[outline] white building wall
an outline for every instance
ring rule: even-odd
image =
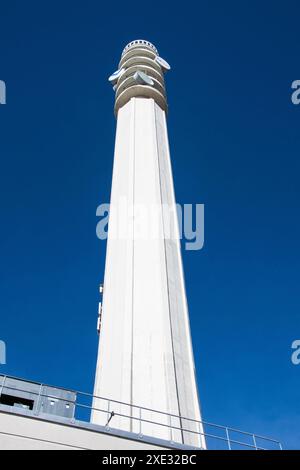
[[[67,425],[52,422],[27,416],[15,415],[11,413],[4,413],[0,412],[0,450],[143,450],[165,449],[166,447],[136,440],[123,438],[113,434],[106,434],[98,431]]]

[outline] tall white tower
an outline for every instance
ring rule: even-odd
[[[185,419],[201,420],[195,373],[180,246],[179,234],[168,141],[166,118],[167,107],[164,74],[169,68],[168,63],[159,57],[157,49],[148,41],[136,40],[127,45],[123,51],[118,70],[110,78],[116,94],[115,109],[117,124],[111,197],[111,209],[109,223],[99,346],[94,395],[126,404],[94,399],[93,407],[115,412],[109,426],[205,448],[205,439],[195,432],[202,432],[202,425]],[[107,423],[107,413],[94,411],[91,418],[92,422],[102,424]],[[153,208],[161,210],[157,212],[155,234],[148,236],[153,230]],[[170,237],[170,225],[174,228]]]

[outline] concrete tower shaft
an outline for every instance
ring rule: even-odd
[[[164,72],[170,68],[167,62],[160,57],[155,47],[147,41],[139,40],[131,43],[124,49],[118,69],[110,78],[116,93],[115,109],[117,120],[113,174],[104,282],[99,348],[94,395],[109,398],[113,407],[107,408],[107,400],[94,399],[94,407],[101,411],[94,410],[92,418],[93,423],[106,424],[110,411],[115,412],[109,425],[124,430],[193,446],[205,448],[205,439],[201,435],[202,427],[194,367],[194,363],[180,247],[180,239],[169,149],[166,116],[167,107],[164,80]],[[151,217],[154,210],[158,215],[153,225]],[[141,412],[137,407],[144,407]]]

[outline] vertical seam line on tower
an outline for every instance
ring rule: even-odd
[[[171,314],[170,293],[169,286],[168,269],[167,254],[166,249],[165,230],[163,212],[163,207],[161,205],[163,238],[165,263],[167,284],[168,299],[169,311],[169,317],[171,338],[172,352],[173,357],[174,371],[176,391],[180,423],[182,441],[184,444],[184,438],[182,429],[181,410],[178,389],[178,382],[176,370],[176,363],[174,345],[173,336],[173,332]],[[157,121],[156,104],[153,99],[154,105],[154,120],[156,139],[157,160],[159,181],[160,194],[161,204],[163,204],[162,188],[161,175],[160,158],[158,142]]]
[[[131,138],[132,154],[133,176],[132,205],[132,304],[131,327],[131,367],[130,398],[130,402],[133,406],[133,368],[134,364],[133,357],[133,349],[134,345],[133,343],[134,321],[134,226],[135,222],[134,218],[134,214],[135,190],[135,116],[136,111],[135,106],[135,97],[132,100],[132,107]],[[131,433],[133,430],[133,419],[130,419],[130,425]],[[133,407],[131,406],[130,412],[131,418],[133,417]]]

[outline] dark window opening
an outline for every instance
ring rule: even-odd
[[[0,397],[0,404],[9,405],[7,406],[12,406],[24,409],[33,410],[34,402],[35,401],[19,397],[12,396],[4,394],[3,393]]]

